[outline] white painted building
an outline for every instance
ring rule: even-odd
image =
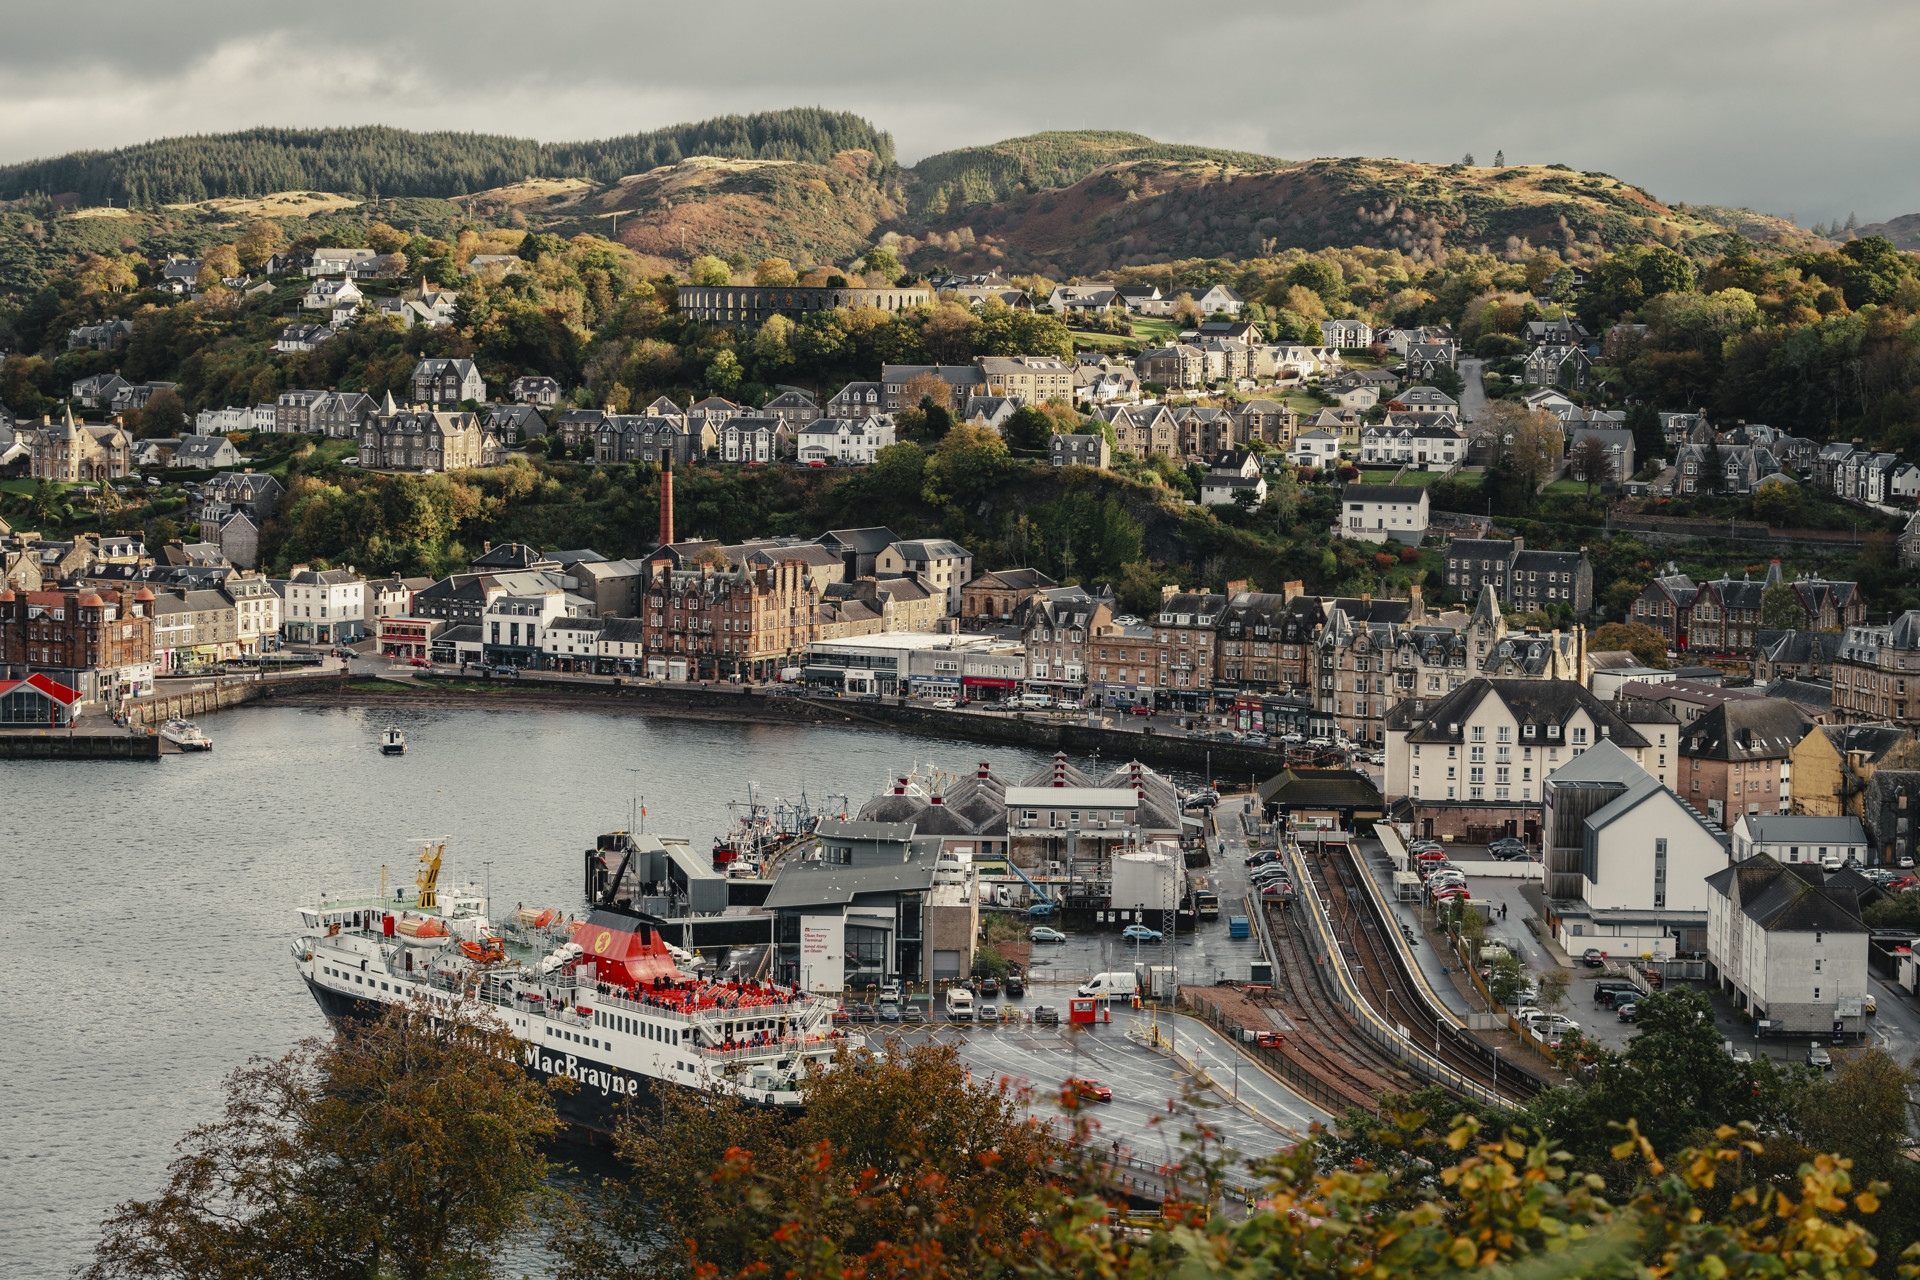
[[[1849,816],[1741,815],[1736,820],[1731,829],[1733,857],[1742,861],[1762,853],[1785,865],[1804,863],[1822,864],[1831,858],[1843,864],[1849,861],[1864,866],[1869,843],[1860,819]]]
[[[1429,505],[1425,487],[1352,483],[1345,486],[1341,504],[1341,517],[1332,531],[1335,537],[1378,543],[1391,540],[1415,547],[1425,538],[1429,523]]]
[[[1579,904],[1554,903],[1560,945],[1574,956],[1593,946],[1615,955],[1668,958],[1680,951],[1698,950],[1686,934],[1697,933],[1706,922],[1709,877],[1728,866],[1726,835],[1651,776],[1642,776],[1585,819],[1581,854]]]
[[[807,424],[799,429],[797,436],[797,458],[800,463],[835,462],[845,465],[864,465],[873,463],[879,451],[895,443],[895,425],[891,416],[883,414],[863,419],[828,418]]]
[[[1852,888],[1826,885],[1827,874],[1814,865],[1787,866],[1762,853],[1717,872],[1709,881],[1707,941],[1708,975],[1740,1010],[1769,1023],[1772,1033],[1852,1034],[1863,1030],[1863,998],[1868,992],[1868,929],[1859,916],[1858,900]]]
[[[349,643],[360,640],[364,634],[365,584],[363,578],[350,569],[313,570],[303,564],[295,567],[287,583],[282,627],[288,639],[296,642],[322,644]]]
[[[1322,428],[1303,433],[1296,437],[1287,457],[1293,465],[1319,469],[1334,465],[1340,457],[1341,437]]]

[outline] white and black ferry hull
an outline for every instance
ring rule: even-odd
[[[632,1109],[649,1109],[657,1088],[683,1089],[688,1086],[626,1072],[577,1052],[558,1051],[549,1046],[522,1041],[521,1062],[532,1078],[543,1081],[557,1076],[572,1079],[572,1087],[553,1094],[555,1109],[573,1139],[592,1145],[608,1144],[622,1116]],[[374,1021],[384,1016],[388,1003],[332,990],[302,975],[325,1016],[332,1020],[348,1019]]]

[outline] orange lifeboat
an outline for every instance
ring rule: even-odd
[[[523,927],[532,928],[546,928],[558,918],[560,913],[553,909],[521,908],[514,913],[514,921]]]
[[[475,942],[462,940],[460,944],[461,950],[475,962],[485,964],[502,962],[505,958],[504,948],[496,939],[492,946],[484,946]]]
[[[443,939],[449,936],[445,923],[436,917],[403,917],[397,921],[395,927],[397,932],[407,937],[421,939]]]

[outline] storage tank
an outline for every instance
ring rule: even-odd
[[[1184,888],[1184,863],[1173,851],[1157,849],[1119,855],[1114,858],[1110,907],[1119,910],[1143,909],[1163,910],[1180,902]]]

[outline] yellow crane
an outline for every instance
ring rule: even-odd
[[[417,906],[423,911],[437,908],[437,881],[441,868],[446,844],[445,840],[435,843],[431,842],[424,844],[418,861],[423,865],[415,878],[418,889]]]

